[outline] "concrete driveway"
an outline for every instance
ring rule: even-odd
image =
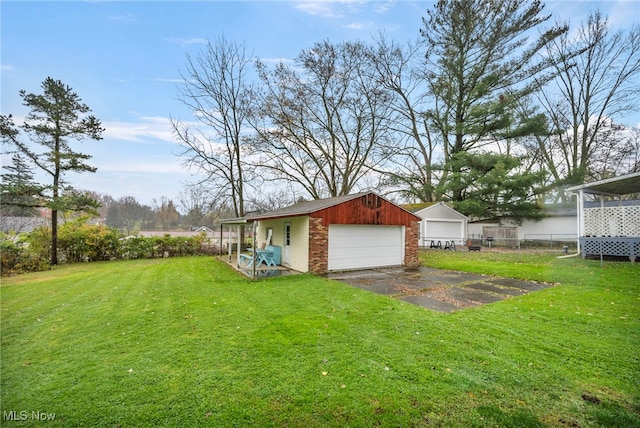
[[[495,302],[552,286],[548,284],[531,282],[521,280],[422,267],[416,268],[397,267],[341,272],[326,274],[327,278],[342,282],[362,289],[389,296],[433,310],[443,312],[448,312]]]

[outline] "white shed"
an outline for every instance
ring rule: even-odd
[[[420,231],[420,246],[430,246],[431,241],[435,242],[440,241],[444,246],[446,241],[454,241],[456,245],[464,245],[467,238],[467,230],[468,218],[462,214],[443,203],[443,201],[425,208],[414,213],[421,218]]]

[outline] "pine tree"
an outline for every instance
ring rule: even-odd
[[[21,127],[16,127],[11,116],[0,116],[0,134],[3,140],[12,144],[42,172],[51,179],[51,183],[47,185],[46,204],[51,210],[51,233],[52,243],[50,264],[54,265],[58,264],[57,251],[57,234],[58,212],[62,210],[83,210],[97,207],[96,201],[65,186],[64,178],[66,173],[96,172],[96,168],[86,163],[92,156],[73,151],[71,141],[82,141],[87,139],[100,140],[103,129],[99,120],[89,113],[90,109],[69,86],[60,81],[47,77],[42,84],[43,94],[35,94],[20,90],[20,96],[30,111]],[[20,130],[29,137],[27,143],[20,138]]]
[[[2,175],[2,182],[0,183],[1,203],[1,212],[3,216],[28,217],[36,215],[36,208],[44,206],[42,196],[45,187],[35,183],[32,167],[24,156],[18,152],[12,155],[12,163],[3,167],[7,172]]]

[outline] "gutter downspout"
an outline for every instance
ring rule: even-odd
[[[583,193],[581,189],[578,194],[569,191],[569,195],[577,196],[577,241],[576,239],[577,247],[577,252],[574,254],[559,256],[555,258],[561,259],[577,257],[581,254],[580,237],[583,236],[583,210],[582,203]]]

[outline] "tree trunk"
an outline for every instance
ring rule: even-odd
[[[53,267],[58,264],[57,250],[57,246],[58,212],[57,210],[52,210],[51,213],[51,259],[50,263]]]

